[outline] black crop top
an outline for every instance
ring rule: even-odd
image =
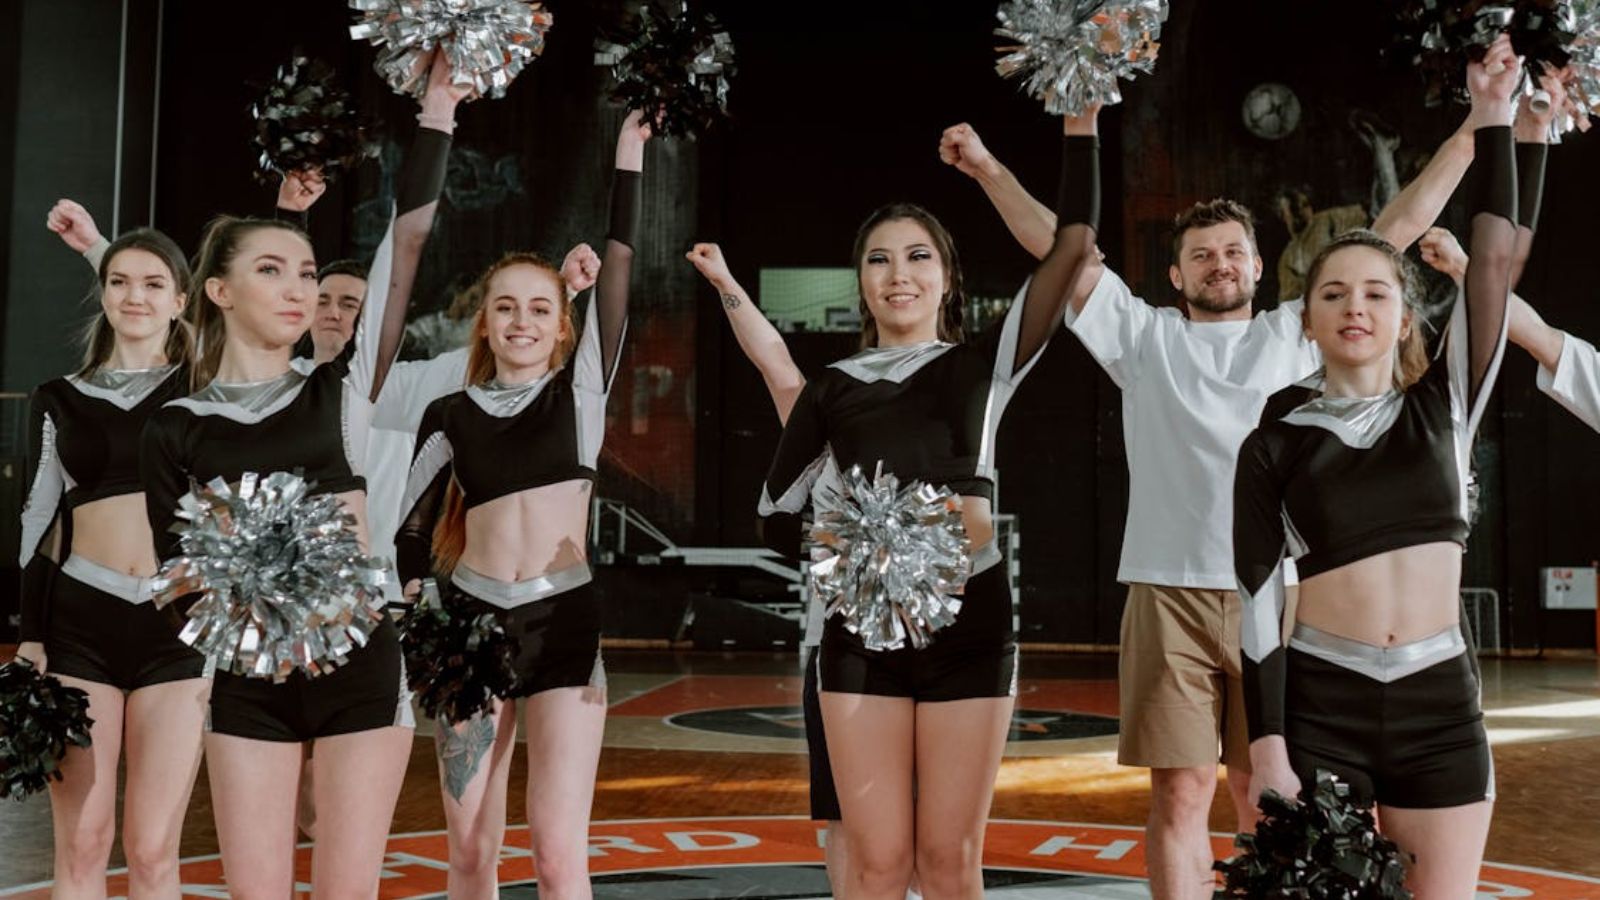
[[[139,439],[146,422],[161,405],[185,392],[189,376],[187,367],[165,366],[153,369],[130,371],[100,369],[86,376],[75,375],[51,380],[35,390],[30,405],[29,493],[23,512],[19,563],[23,570],[21,597],[21,641],[38,641],[43,637],[50,568],[61,560],[49,560],[40,553],[42,542],[59,515],[89,502],[144,491],[139,476]]]
[[[1233,534],[1236,571],[1243,608],[1241,642],[1250,739],[1283,732],[1284,662],[1281,641],[1285,589],[1283,558],[1291,555],[1303,580],[1377,554],[1430,542],[1451,541],[1464,545],[1468,534],[1466,486],[1473,436],[1484,413],[1504,349],[1507,323],[1506,309],[1516,230],[1515,166],[1508,127],[1477,131],[1471,261],[1463,293],[1452,313],[1442,348],[1422,377],[1410,388],[1371,398],[1323,397],[1320,373],[1272,395],[1259,425],[1242,443],[1236,471]]]
[[[641,173],[618,169],[614,174],[609,235],[603,261],[572,360],[530,383],[517,385],[475,384],[431,402],[423,415],[401,509],[403,517],[395,539],[398,572],[402,585],[432,572],[432,535],[451,481],[458,483],[466,509],[525,490],[572,480],[594,480],[605,427],[606,404],[617,370],[627,322],[628,292],[640,204]]]
[[[968,344],[933,341],[907,346],[869,348],[831,365],[802,389],[783,431],[757,510],[764,519],[780,518],[763,529],[763,537],[773,549],[792,555],[797,551],[798,517],[810,498],[813,485],[831,461],[842,473],[859,464],[870,476],[879,463],[904,484],[916,480],[949,488],[953,493],[992,499],[996,432],[1005,407],[1063,319],[1065,307],[1086,266],[1092,264],[1098,176],[1093,166],[1095,138],[1066,138],[1056,237],[1053,247],[1021,290],[1003,321]]]
[[[243,473],[295,472],[308,480],[318,494],[364,489],[362,474],[375,395],[399,345],[408,298],[423,244],[431,228],[451,139],[446,133],[420,128],[399,179],[397,208],[369,269],[367,301],[355,335],[337,358],[310,370],[297,366],[269,381],[243,384],[212,383],[193,394],[167,403],[150,418],[142,439],[140,470],[159,559],[167,560],[178,553],[178,536],[172,532],[179,500],[194,483],[203,484],[217,477],[235,484]]]

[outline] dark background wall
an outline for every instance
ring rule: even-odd
[[[880,0],[812,7],[706,0],[731,28],[740,55],[731,122],[696,143],[654,142],[648,155],[646,233],[635,272],[636,316],[622,382],[613,400],[602,493],[628,502],[682,543],[748,545],[754,541],[753,503],[779,429],[760,381],[726,332],[721,311],[680,256],[696,238],[722,241],[737,276],[754,290],[764,266],[845,266],[857,223],[876,205],[903,198],[929,206],[953,231],[973,293],[1009,296],[1032,268],[974,184],[936,159],[940,130],[967,120],[1037,196],[1052,197],[1059,156],[1058,124],[993,74],[993,3]],[[77,352],[66,343],[89,273],[41,224],[57,195],[82,199],[109,232],[114,193],[122,228],[153,222],[191,248],[211,214],[269,210],[271,192],[252,183],[247,107],[260,81],[297,46],[338,66],[366,110],[387,122],[383,162],[335,185],[311,215],[319,258],[362,254],[375,245],[414,108],[370,74],[371,49],[347,39],[344,4],[322,0],[285,0],[267,17],[187,0],[23,0],[0,11],[1,60],[0,111],[0,191],[12,200],[0,247],[6,261],[3,389],[17,392],[66,369]],[[1107,206],[1101,243],[1110,260],[1151,303],[1173,302],[1164,276],[1166,222],[1184,204],[1225,193],[1256,209],[1268,272],[1263,307],[1277,294],[1271,272],[1288,235],[1270,209],[1278,185],[1307,184],[1319,206],[1366,202],[1372,158],[1346,121],[1355,106],[1374,112],[1400,131],[1403,167],[1448,135],[1463,109],[1425,109],[1416,75],[1383,59],[1388,15],[1381,0],[1174,2],[1156,72],[1125,87],[1125,103],[1102,116]],[[557,257],[573,242],[603,240],[606,181],[619,114],[602,103],[603,75],[590,64],[592,37],[613,30],[636,2],[551,0],[557,20],[546,51],[503,99],[464,106],[444,204],[413,305],[433,312],[501,251],[531,247]],[[1000,508],[1022,522],[1023,632],[1030,641],[1114,644],[1124,590],[1114,581],[1127,493],[1118,394],[1073,338],[1062,334],[1014,400],[1001,434]],[[1594,435],[1534,390],[1531,363],[1513,350],[1501,381],[1500,415],[1488,424],[1478,452],[1486,500],[1469,555],[1467,584],[1499,591],[1508,638],[1520,647],[1593,645],[1592,615],[1538,610],[1538,566],[1586,563],[1600,555]],[[1556,324],[1600,336],[1600,313],[1590,301],[1589,208],[1600,192],[1600,136],[1575,136],[1552,156],[1544,225],[1521,290]],[[1278,142],[1252,137],[1239,116],[1244,94],[1263,81],[1289,85],[1304,108],[1299,129]],[[793,354],[809,372],[853,350],[848,335],[794,335]],[[117,123],[123,123],[121,192],[115,186]]]

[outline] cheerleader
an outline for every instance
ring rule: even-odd
[[[798,537],[798,517],[822,471],[857,466],[946,487],[963,497],[962,514],[973,549],[973,572],[965,587],[961,614],[923,649],[871,651],[835,617],[825,622],[818,663],[822,718],[849,847],[843,892],[850,897],[903,899],[914,870],[929,897],[980,897],[983,833],[1015,694],[1016,656],[1009,587],[992,532],[994,438],[1002,409],[1061,321],[1065,301],[1092,261],[1099,200],[1093,169],[1096,143],[1093,113],[1068,122],[1055,244],[1000,326],[971,343],[963,343],[960,269],[950,235],[929,212],[909,204],[892,204],[873,213],[859,230],[854,253],[864,324],[862,352],[834,364],[802,388],[786,425],[759,505],[769,542],[792,552]]]
[[[399,570],[408,595],[415,596],[423,579],[437,574],[445,604],[463,615],[491,614],[518,644],[515,686],[503,700],[523,700],[529,734],[527,816],[541,897],[588,898],[587,832],[606,711],[604,673],[599,654],[600,610],[586,558],[590,504],[604,429],[606,401],[616,375],[626,327],[630,273],[637,240],[644,147],[651,130],[636,111],[625,120],[616,148],[609,239],[581,336],[575,333],[572,301],[555,266],[532,254],[512,253],[490,267],[469,291],[482,299],[473,322],[466,388],[431,403],[422,417],[396,545]],[[497,701],[491,713],[458,723],[440,722],[437,741],[449,846],[448,891],[452,898],[497,896],[497,871],[504,834],[509,773],[516,728],[516,703]]]
[[[365,315],[343,354],[306,372],[291,365],[291,349],[310,327],[316,288],[316,262],[305,234],[285,222],[222,218],[208,228],[198,255],[193,280],[201,354],[194,371],[195,393],[164,405],[144,430],[141,471],[159,557],[177,556],[177,538],[169,530],[190,481],[238,480],[243,473],[299,472],[320,492],[335,493],[358,520],[358,532],[365,541],[363,462],[371,409],[402,335],[406,304],[443,181],[456,108],[466,90],[451,84],[448,66],[439,54],[430,73],[417,133],[397,186],[396,216],[377,254]],[[312,892],[318,896],[362,896],[375,891],[389,824],[409,756],[413,732],[397,637],[386,618],[366,646],[352,651],[345,666],[312,680],[296,672],[281,684],[219,671],[213,685],[206,748],[217,832],[231,894],[242,897],[284,897],[294,888],[293,843],[296,789],[304,743],[312,743],[319,839],[312,866]]]
[[[201,755],[201,733],[208,687],[201,656],[177,640],[164,617],[152,606],[149,580],[158,570],[139,474],[138,437],[154,410],[187,390],[193,341],[183,320],[189,269],[182,252],[166,235],[151,229],[136,229],[105,245],[81,207],[64,200],[51,210],[47,225],[70,243],[97,247],[99,313],[87,328],[83,364],[75,374],[41,384],[30,401],[29,493],[22,516],[21,657],[89,695],[92,745],[87,748],[68,747],[61,763],[62,780],[51,784],[56,890],[67,895],[104,896],[106,869],[114,836],[119,757],[126,756],[127,776],[122,842],[133,897],[177,896],[179,835]]]
[[[1478,674],[1459,623],[1461,557],[1468,530],[1465,488],[1472,436],[1484,413],[1503,352],[1509,283],[1526,253],[1516,247],[1518,190],[1510,98],[1522,71],[1505,36],[1468,73],[1476,148],[1470,191],[1473,255],[1440,355],[1428,361],[1403,255],[1370,231],[1338,237],[1310,266],[1303,328],[1322,350],[1323,370],[1270,398],[1260,425],[1241,446],[1234,490],[1234,552],[1243,606],[1241,635],[1254,800],[1266,787],[1292,797],[1326,768],[1350,784],[1356,799],[1378,803],[1383,830],[1416,859],[1407,881],[1419,900],[1472,896],[1486,839],[1493,799],[1492,765],[1481,712]],[[1302,579],[1291,637],[1283,647],[1284,560],[1293,556]]]

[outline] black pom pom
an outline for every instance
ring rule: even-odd
[[[28,660],[19,659],[0,667],[0,795],[18,800],[47,789],[49,780],[61,780],[59,765],[69,745],[86,748],[91,744],[90,731],[93,721],[88,715],[89,697],[83,690],[66,686],[57,678],[39,673]]]
[[[597,62],[611,63],[616,84],[611,97],[630,111],[641,110],[654,118],[654,134],[693,138],[726,114],[729,80],[734,73],[734,53],[731,39],[711,15],[693,13],[686,8],[677,16],[663,16],[645,5],[641,8],[638,34],[626,46],[602,42],[597,49]]]
[[[1535,76],[1542,72],[1541,63],[1556,69],[1565,66],[1570,59],[1569,49],[1575,37],[1562,13],[1562,0],[1402,0],[1397,11],[1395,40],[1388,54],[1403,64],[1415,66],[1424,80],[1427,106],[1436,106],[1447,100],[1469,102],[1464,75],[1466,63],[1481,59],[1489,45],[1502,33],[1510,33],[1514,51],[1525,58],[1528,73]]]
[[[279,68],[272,82],[264,88],[263,96],[250,106],[255,126],[254,145],[259,154],[256,179],[263,183],[275,183],[282,174],[316,168],[329,182],[364,159],[375,157],[380,148],[367,136],[372,127],[356,113],[351,96],[338,85],[332,68],[323,62],[298,56]]]
[[[1216,862],[1213,867],[1224,875],[1224,885],[1213,895],[1217,898],[1307,898],[1311,900],[1411,900],[1413,894],[1404,887],[1404,856],[1393,842],[1377,831],[1370,806],[1353,804],[1348,798],[1350,787],[1325,770],[1318,770],[1316,787],[1295,802],[1268,790],[1258,801],[1263,814],[1253,835],[1240,834],[1235,845],[1242,852],[1228,860]]]
[[[440,600],[433,582],[425,581],[422,594],[400,622],[402,648],[405,659],[408,684],[428,717],[459,723],[491,710],[494,699],[508,696],[518,679],[512,665],[518,651],[518,641],[506,634],[491,613],[472,615],[463,601],[453,596]]]

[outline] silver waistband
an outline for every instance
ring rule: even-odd
[[[971,553],[971,575],[975,576],[991,568],[1003,560],[1003,555],[996,540],[991,540]]]
[[[589,583],[594,577],[586,562],[530,579],[508,582],[479,573],[458,562],[450,578],[454,585],[472,596],[504,609],[509,609],[557,595]]]
[[[1462,654],[1466,651],[1466,643],[1458,623],[1432,635],[1404,645],[1382,647],[1330,634],[1305,624],[1296,623],[1288,645],[1292,648],[1384,683],[1390,683]]]
[[[76,554],[71,554],[61,567],[63,573],[86,585],[134,604],[146,603],[152,598],[151,579],[124,573],[101,565]]]

